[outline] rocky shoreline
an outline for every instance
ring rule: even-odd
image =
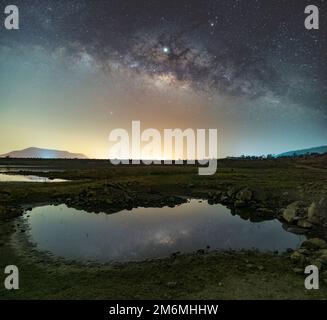
[[[297,273],[302,274],[305,267],[309,265],[313,265],[317,267],[320,272],[320,277],[327,286],[327,243],[325,240],[318,238],[312,238],[303,242],[300,248],[294,251],[290,256],[290,258],[294,266],[293,271]]]
[[[322,271],[322,279],[327,285],[327,243],[324,239],[315,237],[311,238],[314,235],[320,235],[326,239],[327,221],[327,197],[321,197],[318,201],[314,201],[310,203],[298,200],[291,203],[284,208],[277,208],[261,193],[255,192],[246,187],[242,188],[229,187],[226,191],[210,192],[208,198],[210,203],[221,203],[230,207],[235,212],[242,216],[242,209],[253,210],[250,219],[254,219],[253,214],[258,218],[273,217],[281,221],[287,230],[296,233],[306,234],[310,239],[304,241],[299,249],[293,252],[290,256],[291,260],[294,264],[294,272],[303,274],[305,265],[316,265],[318,269]]]
[[[282,222],[285,229],[290,232],[306,234],[308,240],[317,239],[322,243],[327,239],[327,202],[326,189],[324,185],[325,177],[316,170],[312,171],[307,171],[288,166],[287,164],[267,161],[252,165],[262,166],[258,168],[249,167],[246,172],[242,165],[250,166],[254,162],[230,163],[236,168],[227,167],[219,169],[220,175],[210,179],[201,179],[185,169],[177,169],[171,172],[166,169],[154,168],[148,171],[144,168],[137,169],[124,176],[117,172],[102,172],[101,170],[56,172],[51,174],[58,178],[75,178],[69,182],[53,184],[27,184],[17,183],[0,185],[0,220],[10,220],[20,215],[27,210],[39,204],[65,204],[70,207],[91,212],[105,212],[109,214],[125,209],[130,209],[138,207],[158,207],[179,205],[191,198],[206,199],[211,204],[221,204],[231,209],[232,214],[238,215],[243,219],[258,221],[277,219]],[[289,255],[294,267],[294,271],[298,272],[307,263],[315,262],[322,271],[325,278],[326,268],[326,250],[322,245],[309,248],[301,248]],[[262,174],[257,176],[258,172],[266,170],[272,166],[266,182]],[[317,179],[318,175],[323,178],[317,182],[306,182],[306,175]],[[276,185],[271,186],[271,176]],[[298,182],[303,175],[302,183]],[[285,177],[286,172],[291,176]],[[91,175],[97,178],[91,179]]]

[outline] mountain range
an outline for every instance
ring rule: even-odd
[[[13,151],[5,154],[0,155],[0,158],[8,157],[11,158],[27,158],[60,159],[88,159],[85,155],[81,153],[71,153],[71,152],[52,149],[47,149],[34,147],[30,147],[22,150]],[[280,154],[275,155],[275,157],[288,157],[304,155],[316,154],[320,154],[327,153],[327,146],[319,146],[321,147],[316,147],[285,152]]]
[[[316,154],[320,154],[327,153],[327,146],[321,146],[319,147],[315,147],[311,148],[303,149],[292,151],[290,151],[276,155],[276,157],[285,157],[296,156],[305,155]]]
[[[52,149],[47,149],[32,147],[21,150],[14,151],[4,154],[0,155],[0,157],[21,158],[31,158],[52,159],[76,159],[74,158],[83,159],[87,159],[87,158],[84,154],[78,153],[72,153],[67,151],[63,151]]]

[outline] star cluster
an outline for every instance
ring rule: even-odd
[[[307,1],[289,0],[266,1],[262,0],[181,0],[177,1],[143,0],[97,0],[93,1],[77,0],[33,0],[16,2],[20,9],[21,28],[18,32],[12,33],[1,30],[0,52],[11,50],[18,56],[17,49],[28,52],[35,52],[35,48],[40,48],[56,59],[62,59],[67,65],[66,69],[91,74],[105,87],[107,79],[115,79],[118,73],[124,80],[120,84],[127,93],[137,89],[130,87],[139,84],[143,90],[161,89],[172,91],[163,97],[166,105],[173,104],[176,92],[184,91],[186,95],[201,97],[201,110],[211,119],[234,113],[235,126],[248,129],[261,120],[262,125],[260,134],[265,134],[265,124],[273,119],[280,123],[280,129],[284,132],[286,124],[296,120],[290,127],[294,134],[289,146],[297,146],[295,142],[299,137],[298,131],[304,126],[316,132],[305,141],[309,145],[322,142],[327,138],[327,133],[323,126],[327,119],[327,14],[327,4],[322,0],[315,3],[320,8],[320,30],[308,30],[304,28],[304,11]],[[249,151],[264,152],[263,142]],[[117,101],[118,108],[129,108]],[[46,63],[38,68],[46,68]],[[230,149],[232,153],[238,151]]]

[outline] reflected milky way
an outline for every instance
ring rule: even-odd
[[[205,201],[190,200],[190,202],[173,208],[138,208],[131,211],[123,211],[110,215],[89,213],[66,207],[66,205],[38,207],[29,212],[22,218],[28,230],[27,234],[31,242],[37,245],[37,249],[50,252],[55,255],[71,259],[99,261],[103,262],[114,261],[140,260],[167,256],[175,252],[191,252],[201,249],[205,249],[208,245],[213,249],[249,249],[256,248],[262,250],[285,250],[289,248],[297,248],[305,237],[286,232],[277,220],[255,223],[241,219],[240,217],[231,215],[229,210],[221,205],[210,205]]]

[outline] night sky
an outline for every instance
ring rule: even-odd
[[[0,25],[0,153],[32,146],[82,152],[91,157],[106,157],[109,149],[108,137],[110,130],[119,127],[129,129],[133,120],[141,120],[142,128],[217,128],[219,132],[219,156],[248,154],[261,155],[327,144],[327,2],[322,0],[303,1],[299,0],[186,0],[113,0],[71,1],[52,0],[6,1],[0,0],[1,13],[6,5],[14,3],[20,9],[20,30],[9,31]],[[304,26],[304,9],[307,4],[317,5],[320,11],[320,30],[306,30]]]

